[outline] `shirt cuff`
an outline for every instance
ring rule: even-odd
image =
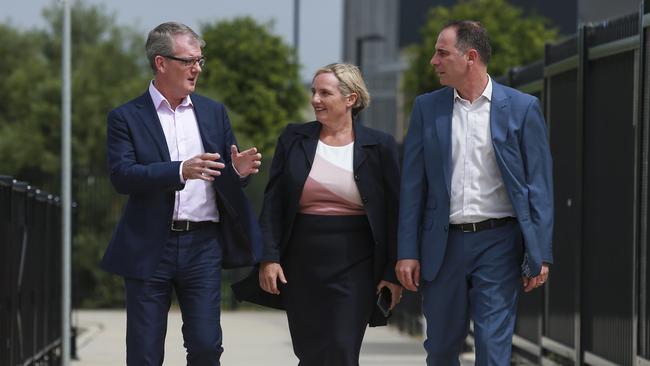
[[[184,161],[183,160],[179,166],[179,174],[180,182],[183,184],[185,184],[185,179],[183,178],[182,169],[184,164],[187,160]]]
[[[231,163],[231,165],[234,171],[238,176],[238,177],[242,179],[246,178],[246,176],[244,176],[241,174],[240,173],[236,168],[234,164],[235,163]]]

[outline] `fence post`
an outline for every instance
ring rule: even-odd
[[[11,327],[12,321],[11,317],[12,301],[11,290],[13,287],[11,283],[10,258],[10,251],[12,244],[10,238],[11,208],[11,192],[14,179],[8,176],[0,176],[0,279],[0,365],[9,365],[11,357]]]
[[[10,288],[12,300],[11,317],[11,352],[10,365],[21,364],[25,361],[25,346],[23,329],[22,325],[21,282],[22,281],[21,272],[22,242],[24,237],[25,223],[26,193],[28,185],[26,182],[14,181],[12,187],[11,204],[10,202],[12,222],[11,220],[9,247],[10,252],[9,254]]]

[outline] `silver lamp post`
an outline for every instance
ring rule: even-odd
[[[69,0],[61,0],[63,6],[62,63],[62,116],[61,139],[61,176],[62,190],[61,194],[62,214],[62,303],[61,315],[62,339],[61,360],[63,366],[70,365],[71,334],[70,330],[71,296],[71,136],[71,51],[71,28]]]

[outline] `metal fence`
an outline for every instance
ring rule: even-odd
[[[61,219],[59,198],[53,196],[6,176],[0,176],[0,365],[55,365],[60,363],[61,327]]]
[[[648,155],[650,151],[648,59],[650,15],[645,8],[641,13],[597,24],[581,25],[576,35],[560,43],[547,46],[543,62],[511,70],[502,80],[511,86],[541,98],[549,126],[550,141],[554,164],[555,209],[554,258],[550,278],[544,290],[522,295],[514,341],[515,352],[538,364],[650,365],[650,329],[648,293],[648,223]]]
[[[497,80],[541,99],[547,119],[554,165],[555,212],[554,259],[549,280],[543,289],[522,295],[513,343],[515,356],[536,364],[551,365],[627,365],[650,366],[650,218],[648,214],[650,192],[650,3],[643,3],[640,13],[596,24],[581,24],[576,35],[559,43],[546,46],[544,61],[513,69]],[[418,306],[408,306],[396,312],[396,321],[401,328],[420,319]]]

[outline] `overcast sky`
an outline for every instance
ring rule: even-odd
[[[115,12],[118,24],[131,25],[140,30],[145,38],[148,31],[160,23],[171,20],[182,22],[199,32],[201,23],[213,22],[218,19],[229,19],[237,16],[248,15],[261,22],[274,21],[273,33],[283,37],[288,45],[293,43],[293,12],[294,0],[82,0],[87,4],[101,4],[110,12]],[[319,67],[332,62],[341,61],[342,47],[342,0],[300,0],[300,32],[299,55],[302,66],[301,74],[303,80],[309,81],[313,72]],[[40,10],[51,4],[61,4],[61,0],[5,0],[0,8],[0,21],[25,29],[45,26]]]

